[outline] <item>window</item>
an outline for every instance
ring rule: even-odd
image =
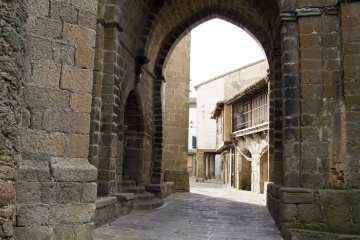
[[[237,131],[243,129],[255,126],[264,123],[268,121],[268,94],[266,90],[265,90],[251,96],[242,98],[240,99],[232,105],[232,123],[233,131]]]

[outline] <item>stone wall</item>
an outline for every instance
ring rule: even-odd
[[[23,64],[25,44],[24,31],[24,24],[27,17],[27,10],[26,1],[0,1],[0,97],[0,239],[14,239],[14,227],[16,219],[15,194],[15,182],[16,176],[15,172],[20,160],[20,136],[21,112],[22,98],[21,100],[22,86]]]
[[[360,235],[360,215],[359,206],[360,190],[343,190],[321,189],[297,188],[288,188],[275,186],[274,184],[268,184],[267,201],[268,209],[278,209],[279,211],[272,212],[276,222],[283,231],[286,229],[285,239],[308,239],[312,238],[327,239],[338,239],[346,236],[351,239],[349,235],[353,235],[353,237]]]
[[[95,210],[97,170],[87,161],[89,142],[91,102],[93,87],[93,74],[96,18],[97,10],[97,1],[78,1],[68,2],[60,1],[30,0],[28,4],[28,18],[25,26],[26,34],[25,75],[24,73],[21,142],[22,149],[20,165],[17,172],[16,193],[17,212],[16,235],[17,239],[73,239],[81,237],[85,239],[92,239],[93,219]]]
[[[189,33],[178,43],[171,54],[166,66],[166,70],[164,74],[165,78],[165,82],[163,84],[162,98],[163,104],[163,158],[164,180],[174,182],[174,187],[175,191],[189,191],[189,176],[187,168],[188,142],[189,94],[190,68],[190,46],[191,38]]]

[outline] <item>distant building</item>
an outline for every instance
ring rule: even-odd
[[[213,178],[216,176],[221,176],[225,183],[231,183],[234,187],[235,171],[234,164],[230,164],[231,158],[231,152],[234,156],[234,150],[231,150],[232,143],[230,136],[231,113],[229,112],[231,108],[226,102],[237,97],[239,93],[251,86],[256,82],[266,77],[268,68],[268,64],[265,60],[261,60],[211,79],[195,86],[197,93],[197,169],[196,173],[197,181],[202,181]],[[218,124],[209,118],[214,114],[214,106],[218,109],[226,108],[222,116],[220,111],[220,116]],[[215,159],[221,162],[221,167],[217,168]],[[227,133],[224,129],[229,129]]]
[[[230,99],[224,102],[218,102],[212,114],[211,118],[216,120],[217,139],[216,152],[222,154],[222,164],[225,178],[224,183],[230,182],[232,186],[238,189],[247,190],[259,193],[264,193],[264,184],[269,181],[268,172],[269,167],[268,148],[268,126],[269,122],[268,95],[268,85],[267,78],[263,78],[253,84]]]

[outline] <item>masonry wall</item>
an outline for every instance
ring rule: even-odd
[[[163,104],[163,157],[164,179],[166,181],[171,181],[175,183],[174,186],[175,190],[182,190],[189,191],[189,176],[187,168],[188,148],[188,133],[189,111],[190,58],[190,49],[191,37],[189,33],[176,45],[167,63],[165,73],[165,81],[163,84],[162,98]]]
[[[21,100],[22,88],[22,79],[23,71],[22,71],[25,47],[24,26],[27,16],[27,10],[26,1],[0,1],[0,96],[0,239],[13,239],[14,235],[14,226],[16,222],[16,202],[15,191],[16,169],[18,166],[21,158],[20,135],[21,113],[22,99]]]
[[[96,182],[97,171],[87,160],[88,154],[90,123],[90,116],[93,85],[93,75],[96,17],[97,11],[97,1],[76,1],[67,3],[60,1],[30,0],[27,6],[28,18],[25,27],[25,35],[26,47],[23,82],[23,95],[21,137],[21,158],[17,172],[16,195],[17,221],[15,231],[17,239],[74,239],[80,236],[84,239],[92,239],[93,217],[95,212],[96,188]]]
[[[268,208],[283,231],[285,239],[299,238],[304,239],[316,236],[317,232],[323,232],[319,235],[324,239],[336,238],[346,234],[359,235],[360,231],[356,203],[359,196],[359,162],[354,151],[354,143],[358,141],[358,108],[356,103],[358,96],[353,89],[358,89],[359,70],[358,66],[359,54],[359,18],[360,2],[336,4],[338,1],[320,1],[322,5],[335,4],[331,7],[320,7],[314,3],[290,1],[284,5],[284,11],[297,8],[294,14],[283,15],[281,28],[282,48],[283,125],[283,152],[284,176],[283,183],[278,185],[271,185],[268,194]]]

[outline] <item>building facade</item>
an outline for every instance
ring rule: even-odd
[[[215,178],[215,156],[220,154],[221,167],[221,173],[216,173],[221,176],[225,183],[231,183],[234,187],[234,178],[235,170],[231,161],[232,148],[228,149],[229,143],[231,143],[229,132],[231,122],[229,109],[229,105],[224,105],[224,100],[229,100],[235,97],[238,92],[252,85],[254,81],[265,77],[267,73],[268,65],[265,60],[260,60],[251,64],[247,65],[206,81],[195,86],[197,93],[197,102],[198,112],[197,117],[198,121],[197,128],[198,143],[197,156],[197,181],[203,181],[209,179]],[[217,118],[217,122],[210,119],[213,113],[217,113],[219,108],[224,108],[226,111],[218,113],[222,116]],[[230,153],[223,152],[224,149]]]

